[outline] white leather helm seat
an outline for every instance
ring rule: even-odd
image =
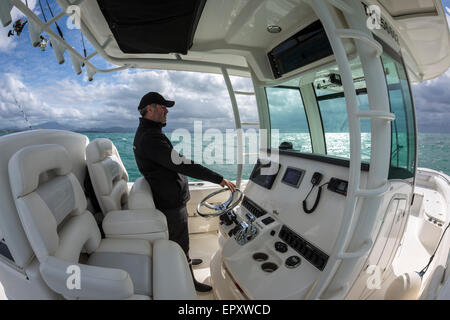
[[[107,237],[135,238],[153,240],[162,238],[167,239],[168,235],[166,216],[155,207],[151,190],[147,181],[142,177],[136,180],[131,189],[128,188],[128,174],[122,162],[119,154],[115,146],[109,139],[99,138],[90,142],[86,149],[86,161],[93,188],[101,209],[105,217],[103,221],[103,229]]]
[[[49,288],[66,299],[196,299],[195,290],[185,255],[179,245],[171,241],[162,239],[152,242],[136,239],[101,239],[100,232],[92,214],[86,210],[87,202],[78,180],[71,171],[71,161],[64,147],[54,144],[27,146],[16,152],[9,161],[8,170],[12,193],[22,226],[39,264],[39,272]],[[87,263],[80,263],[80,255],[88,254]]]

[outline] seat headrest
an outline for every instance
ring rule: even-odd
[[[103,160],[107,157],[109,157],[113,155],[113,147],[114,149],[113,143],[109,139],[103,138],[98,138],[89,143],[89,144],[86,150],[86,155],[88,162],[93,163],[95,163]]]
[[[22,197],[34,191],[38,188],[40,175],[51,170],[58,176],[70,174],[72,167],[71,161],[67,151],[63,146],[54,144],[31,145],[23,148],[18,151],[10,158],[8,166],[11,188],[14,198]]]

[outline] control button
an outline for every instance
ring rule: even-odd
[[[296,268],[301,264],[301,258],[297,256],[292,256],[288,258],[285,263],[286,267],[291,269]]]
[[[323,270],[325,261],[323,261],[325,260],[319,257],[314,265],[315,265],[318,269]]]
[[[313,254],[313,252],[310,248],[306,248],[305,258],[309,260],[310,260]]]
[[[296,239],[292,241],[291,246],[296,250],[298,249],[301,243],[300,242],[298,239]]]
[[[313,264],[315,266],[317,263],[317,259],[319,258],[317,254],[314,253],[310,259],[311,264]]]
[[[275,220],[271,217],[269,217],[264,219],[263,218],[262,223],[265,223],[263,224],[268,225],[274,222]]]
[[[272,230],[270,233],[271,236],[275,236],[276,233],[275,230]]]
[[[284,238],[285,241],[289,243],[291,240],[291,235],[289,234],[287,234]]]
[[[305,255],[307,251],[307,247],[308,246],[304,245],[300,248],[300,253],[303,255]]]
[[[275,246],[276,251],[283,253],[287,252],[288,251],[288,247],[285,243],[281,242],[277,242],[276,241]]]

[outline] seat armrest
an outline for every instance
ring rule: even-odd
[[[169,240],[158,240],[153,243],[153,300],[195,300],[197,297],[192,277],[185,254],[178,244]]]
[[[148,183],[145,178],[141,177],[136,180],[133,185],[129,193],[128,198],[128,209],[155,209],[155,206],[151,189]]]
[[[142,209],[138,210],[130,210],[112,211],[108,213],[104,219],[102,224],[105,234],[109,236],[116,235],[132,235],[167,232],[167,221],[165,215],[157,209]]]
[[[128,273],[120,269],[116,269],[92,266],[70,262],[51,256],[40,264],[40,272],[47,285],[53,290],[66,298],[75,299],[107,299],[111,300],[128,299],[134,295],[134,287],[131,279]],[[75,278],[79,275],[79,281]]]

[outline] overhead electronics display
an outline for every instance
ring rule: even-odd
[[[278,174],[281,165],[276,163],[269,162],[264,164],[258,159],[250,177],[250,181],[252,181],[257,184],[267,189],[271,189],[274,182]]]
[[[305,174],[304,170],[291,167],[288,167],[286,170],[282,180],[283,183],[295,188],[299,188],[300,185],[303,178]]]
[[[267,54],[270,62],[275,79],[277,79],[289,72],[307,65],[315,61],[331,56],[333,52],[322,23],[318,20],[280,44]]]

